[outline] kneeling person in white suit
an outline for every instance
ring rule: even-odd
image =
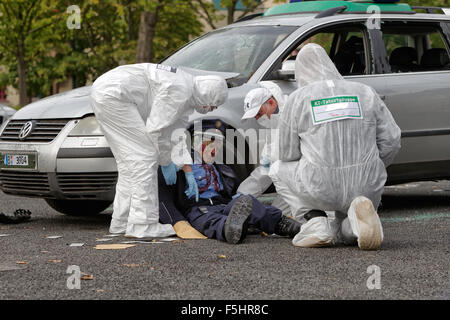
[[[388,109],[375,91],[370,87],[363,84],[344,80],[323,48],[316,44],[308,44],[299,53],[296,59],[296,79],[300,87],[290,95],[281,116],[279,126],[280,160],[273,164],[269,173],[276,187],[277,191],[292,208],[294,218],[303,224],[301,230],[293,240],[294,245],[302,247],[319,247],[341,242],[348,244],[358,244],[361,249],[376,249],[381,245],[383,238],[382,226],[376,211],[380,201],[387,175],[385,168],[392,162],[400,147],[401,132]],[[328,219],[325,211],[335,211],[335,220]]]

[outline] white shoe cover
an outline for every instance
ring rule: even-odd
[[[352,230],[358,241],[359,248],[363,250],[375,250],[380,247],[384,237],[381,222],[377,213],[370,199],[360,196],[353,200],[348,211],[348,217]]]
[[[327,217],[316,217],[311,219],[306,223],[302,225],[301,230],[294,238],[292,241],[293,245],[306,248],[323,247],[331,244],[334,237],[332,230]]]
[[[165,224],[156,223],[154,224],[148,224],[144,225],[138,224],[128,224],[126,230],[126,237],[140,238],[153,237],[166,237],[176,235],[176,233],[171,224]]]
[[[112,219],[110,224],[109,233],[112,234],[123,234],[126,232],[127,222],[128,221],[123,221],[115,219]]]

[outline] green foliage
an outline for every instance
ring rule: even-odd
[[[2,14],[0,18],[0,47],[1,51],[0,60],[0,64],[7,66],[8,74],[0,76],[0,86],[11,84],[18,88],[18,65],[19,60],[31,78],[38,78],[44,74],[43,70],[33,70],[35,66],[40,64],[41,60],[45,60],[45,64],[50,65],[53,63],[50,54],[55,47],[54,44],[61,40],[58,34],[53,33],[53,28],[64,18],[55,1],[51,0],[36,1],[32,0],[0,0],[0,11]],[[28,87],[28,95],[35,93],[35,87],[32,85]]]
[[[194,37],[199,36],[203,30],[203,25],[199,20],[194,11],[187,1],[183,0],[168,0],[168,4],[165,5],[159,13],[159,17],[154,40],[154,62],[159,61],[189,41]]]
[[[72,0],[0,0],[0,65],[6,67],[6,71],[0,70],[0,87],[12,86],[19,88],[18,71],[18,41],[23,38],[27,89],[28,97],[51,95],[53,83],[60,83],[71,77],[74,87],[84,86],[88,80],[93,80],[105,72],[119,65],[135,62],[136,47],[141,13],[144,9],[148,10],[158,2],[154,0],[80,0],[75,3],[80,8],[80,29],[68,28],[68,21],[74,13],[67,11],[68,7],[74,4]],[[203,26],[197,17],[195,8],[187,1],[179,0],[158,0],[164,4],[160,12],[154,40],[154,61],[160,60],[196,36],[201,35]]]

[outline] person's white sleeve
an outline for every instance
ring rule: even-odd
[[[187,133],[188,119],[188,115],[185,115],[173,125],[173,129],[169,128],[167,129],[171,131],[171,139],[170,143],[171,149],[170,153],[171,155],[171,161],[175,163],[179,168],[187,164],[191,165],[193,162],[191,154],[190,141],[188,144],[188,140],[189,135]]]
[[[298,117],[298,113],[299,107],[294,104],[299,100],[295,98],[299,95],[295,92],[289,96],[283,111],[281,113],[279,123],[279,135],[278,139],[279,145],[279,156],[281,161],[295,161],[301,159],[300,138],[297,132],[299,132],[298,125],[299,121]]]
[[[379,154],[381,159],[386,167],[390,165],[394,160],[394,159],[401,147],[401,130],[396,123],[391,113],[388,109],[385,104],[373,89],[375,106],[374,110],[376,110],[377,128],[377,145],[379,150]]]
[[[182,81],[170,81],[173,79],[169,79],[167,81],[163,81],[154,85],[152,88],[154,95],[150,114],[147,120],[147,130],[152,140],[156,143],[159,148],[160,160],[160,165],[164,166],[170,164],[171,160],[172,141],[172,132],[176,129],[175,122],[184,116],[183,114],[187,111],[185,106],[189,99],[191,94]]]
[[[272,182],[271,178],[268,175],[269,169],[262,166],[259,166],[252,171],[251,175],[244,180],[239,186],[236,193],[241,193],[247,195],[251,195],[257,197],[261,195],[271,186]]]

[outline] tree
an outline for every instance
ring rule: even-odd
[[[265,4],[269,2],[269,0],[242,0],[242,4],[245,7],[235,19],[235,14],[238,9],[239,0],[221,0],[220,3],[221,7],[226,9],[227,13],[226,16],[227,24],[231,24],[236,20],[240,19],[260,8],[263,8]],[[226,17],[218,13],[216,8],[214,4],[211,0],[191,0],[191,6],[195,9],[197,13],[211,28],[216,29],[216,23]],[[274,0],[274,3],[288,2],[288,0]]]
[[[151,1],[145,0],[140,2],[142,6],[138,40],[136,54],[136,62],[154,62],[166,56],[172,51],[188,41],[191,37],[200,35],[202,31],[202,25],[198,20],[192,7],[188,1],[180,0],[155,0]]]
[[[32,0],[0,0],[0,11],[2,14],[0,18],[0,48],[2,49],[1,62],[8,65],[10,71],[13,75],[17,74],[18,82],[20,106],[27,103],[27,70],[31,62],[37,57],[50,50],[46,45],[50,40],[53,35],[50,29],[64,16],[55,8],[55,1],[51,0],[36,1]],[[5,76],[1,79],[5,80]],[[7,76],[6,79],[11,80]]]

